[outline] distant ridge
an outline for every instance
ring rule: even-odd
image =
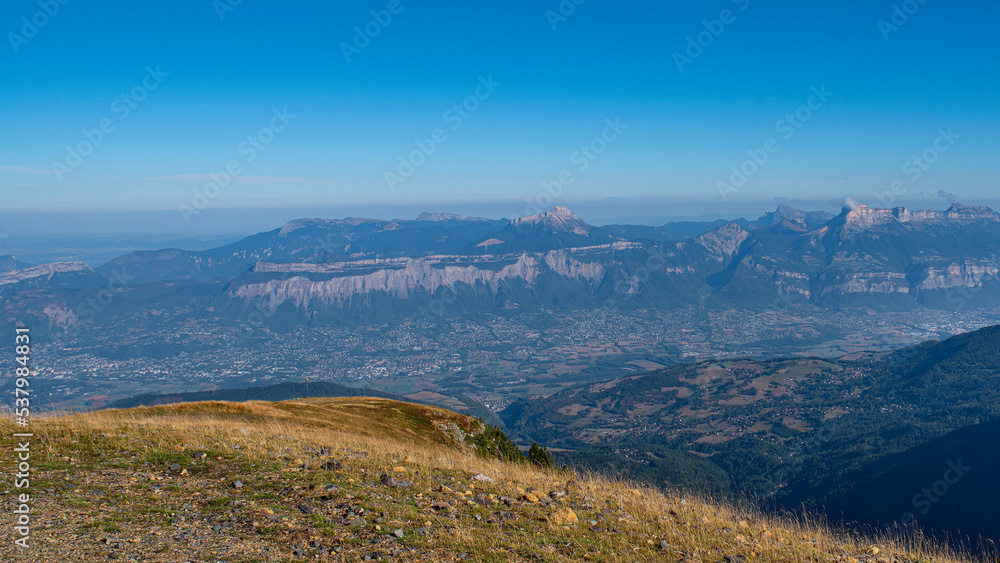
[[[548,211],[516,219],[499,231],[483,237],[465,248],[467,254],[478,254],[524,252],[542,252],[567,248],[603,245],[622,240],[619,236],[601,228],[591,226],[565,206],[557,206]]]
[[[144,394],[112,402],[105,407],[110,409],[131,408],[141,406],[155,406],[179,403],[206,401],[227,401],[231,402],[264,401],[274,402],[295,399],[315,397],[354,397],[363,396],[385,398],[406,402],[415,402],[395,395],[379,391],[356,388],[323,381],[314,382],[285,382],[268,386],[170,394]]]
[[[416,221],[426,221],[430,222],[435,221],[490,221],[490,219],[482,217],[476,217],[444,212],[422,212],[416,219]]]

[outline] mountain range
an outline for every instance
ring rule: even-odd
[[[154,353],[194,357],[183,369],[198,369],[199,354],[211,355],[213,341],[254,314],[271,327],[346,326],[352,330],[328,338],[349,338],[363,344],[340,354],[367,354],[377,363],[392,353],[407,358],[422,356],[425,331],[392,346],[364,341],[371,324],[392,328],[409,319],[467,319],[488,312],[487,333],[505,316],[534,316],[539,336],[566,313],[692,310],[705,317],[731,311],[850,311],[856,323],[866,323],[870,312],[920,309],[969,310],[1000,305],[1000,215],[990,209],[956,204],[944,211],[848,207],[836,216],[781,207],[753,221],[668,224],[658,228],[590,225],[564,206],[513,221],[427,213],[414,220],[304,219],[204,252],[173,249],[127,253],[95,269],[80,261],[27,266],[10,257],[0,274],[0,313],[5,323],[31,325],[34,339],[89,324],[102,328],[83,354],[121,363]],[[726,359],[676,365],[639,374],[621,368],[583,373],[550,394],[535,394],[527,382],[500,413],[504,423],[524,444],[536,441],[555,447],[557,459],[597,469],[612,466],[639,479],[678,484],[726,495],[761,495],[784,507],[801,506],[880,525],[896,512],[913,513],[913,502],[865,505],[857,495],[900,483],[892,498],[906,500],[911,483],[927,481],[949,461],[988,464],[994,454],[961,449],[991,432],[1000,413],[1000,328],[994,327],[893,352],[836,358],[778,357],[771,351],[762,360]],[[455,379],[452,391],[474,393],[473,375],[489,382],[490,373],[461,372],[498,340],[486,335],[439,359],[427,377]],[[963,498],[957,489],[914,520],[953,533],[993,533],[988,526],[966,521],[948,525],[949,504]],[[282,351],[279,336],[264,343],[238,339],[224,341],[240,349],[225,357],[248,367],[242,357]],[[176,327],[180,340],[151,342],[121,337],[153,327],[168,339]],[[906,468],[926,456],[934,463],[909,475]],[[322,355],[322,340],[311,334],[313,354]],[[520,381],[554,375],[524,371]],[[185,399],[171,397],[140,397],[137,402]],[[613,337],[594,338],[584,344],[597,347]],[[559,356],[539,344],[537,353]],[[968,483],[980,478],[970,470]]]
[[[839,215],[801,211],[783,205],[753,221],[670,223],[658,228],[616,225],[594,228],[563,206],[513,221],[426,212],[414,220],[339,219],[300,219],[221,247],[202,251],[176,249],[130,252],[94,269],[79,261],[27,267],[11,257],[1,262],[0,293],[10,296],[1,313],[7,320],[34,319],[53,325],[51,310],[77,308],[78,293],[112,287],[124,296],[103,313],[110,314],[134,297],[147,307],[152,299],[169,307],[194,299],[232,322],[263,309],[268,323],[345,325],[373,319],[457,318],[478,312],[569,313],[576,311],[696,308],[703,310],[836,310],[860,308],[888,311],[928,307],[954,311],[1000,305],[1000,215],[988,208],[955,204],[945,211],[872,208],[862,205],[844,209]]]

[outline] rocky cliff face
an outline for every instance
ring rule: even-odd
[[[249,301],[264,300],[275,307],[287,301],[304,308],[320,306],[341,307],[354,297],[383,292],[401,300],[423,292],[432,294],[442,288],[453,288],[458,284],[487,287],[495,295],[503,281],[519,280],[530,286],[534,285],[541,272],[594,285],[600,282],[607,273],[606,264],[594,259],[595,255],[631,248],[630,242],[597,247],[560,250],[534,254],[475,256],[433,256],[419,259],[407,258],[351,261],[320,264],[299,263],[287,264],[260,262],[253,268],[254,274],[271,274],[274,279],[234,283],[227,292],[230,297]],[[314,279],[318,276],[329,279]]]
[[[348,274],[324,280],[314,280],[293,274],[297,272],[315,272],[332,273],[336,266],[316,265],[260,265],[259,271],[286,272],[285,276],[263,282],[236,284],[229,289],[229,295],[234,298],[249,300],[263,299],[275,308],[287,300],[304,309],[319,306],[342,306],[356,296],[382,292],[403,300],[418,291],[432,293],[443,287],[452,287],[460,283],[470,286],[485,285],[495,293],[501,281],[516,278],[532,285],[539,272],[539,262],[535,257],[523,255],[514,262],[497,269],[480,268],[476,265],[443,265],[437,259],[401,259],[389,264],[382,262],[374,272],[355,275]]]
[[[926,271],[927,277],[917,285],[917,289],[922,290],[947,289],[957,287],[980,287],[986,282],[995,282],[999,281],[1000,268],[997,263],[987,264],[974,261],[965,261],[960,263],[952,263],[945,267],[929,267]]]
[[[745,230],[735,223],[730,223],[721,227],[712,230],[696,238],[695,242],[703,246],[720,262],[734,255],[744,241],[750,236],[749,232]]]
[[[895,223],[960,223],[980,221],[991,222],[1000,222],[1000,215],[986,207],[977,207],[955,204],[945,211],[927,210],[911,211],[904,207],[898,207],[890,209],[874,208],[862,204],[850,209],[845,209],[842,214],[845,228],[851,231],[867,230],[883,225]]]

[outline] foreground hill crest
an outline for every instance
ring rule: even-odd
[[[368,560],[517,562],[524,561],[623,561],[699,560],[706,561],[873,561],[878,554],[903,561],[955,561],[916,544],[912,549],[881,541],[840,539],[823,530],[677,494],[667,494],[626,483],[482,457],[461,446],[467,439],[453,431],[476,432],[476,420],[440,409],[378,399],[313,399],[271,403],[201,403],[97,412],[36,422],[37,439],[44,441],[34,479],[49,492],[40,495],[32,509],[47,523],[33,539],[32,560],[42,562],[148,561],[153,562],[238,560],[270,562],[303,560],[346,561]],[[0,547],[4,559],[14,556],[10,543]],[[2,431],[14,431],[9,420],[2,421]]]

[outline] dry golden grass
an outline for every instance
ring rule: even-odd
[[[396,550],[394,560],[549,561],[726,561],[727,556],[762,562],[809,561],[966,561],[971,559],[918,539],[863,538],[834,533],[820,523],[805,522],[593,474],[581,475],[480,458],[455,443],[438,425],[454,425],[468,431],[476,427],[474,419],[439,409],[370,398],[298,400],[279,403],[198,403],[68,415],[35,421],[38,488],[55,492],[41,495],[34,561],[100,561],[113,556],[145,561],[292,561],[295,545],[308,544],[307,556],[325,560],[357,560],[367,552]],[[350,527],[344,525],[330,505],[360,503],[381,517]],[[377,475],[394,472],[414,482],[412,489],[390,489],[378,484]],[[325,445],[344,463],[343,471],[325,472],[315,469],[326,458],[316,452]],[[555,525],[551,514],[569,507],[580,520],[575,525]],[[546,504],[530,498],[563,489],[568,496]],[[335,498],[317,500],[316,486],[338,486]],[[165,472],[163,464],[182,462],[189,476]],[[279,511],[280,521],[260,523],[260,511]],[[210,527],[227,517],[235,524],[222,534]],[[209,462],[191,462],[190,452],[211,451]],[[495,479],[494,483],[470,482],[469,476],[482,473]],[[238,476],[248,483],[237,492],[229,484]],[[454,510],[438,511],[430,503],[447,501]],[[318,508],[306,515],[294,508],[305,503]],[[405,531],[403,538],[385,537],[395,526]],[[198,537],[198,547],[171,538]],[[110,536],[140,539],[122,546]],[[108,493],[96,499],[86,495],[97,488]],[[491,500],[477,503],[463,489]],[[2,422],[0,432],[15,432],[10,422]],[[0,547],[5,562],[12,548]],[[193,498],[202,502],[192,513]],[[188,519],[178,517],[183,506]]]

